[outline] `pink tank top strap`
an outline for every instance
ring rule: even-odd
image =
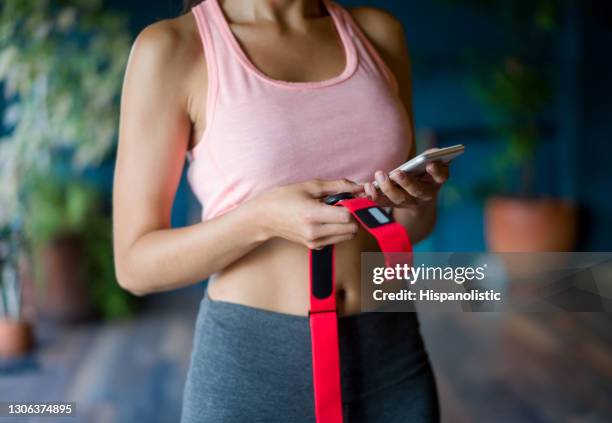
[[[365,67],[368,71],[372,71],[380,74],[390,85],[394,92],[398,93],[399,87],[396,77],[382,58],[372,43],[348,10],[332,1],[326,0],[330,2],[339,15],[342,17],[341,22],[345,25],[345,29],[351,36],[356,47],[362,67]]]
[[[212,34],[217,31],[211,24],[210,13],[206,5],[207,1],[205,1],[192,8],[203,47],[207,71],[207,88],[208,92],[206,98],[206,120],[207,124],[213,121],[214,106],[216,101],[219,83],[219,70],[218,59],[219,55],[217,51],[220,47],[218,37]]]

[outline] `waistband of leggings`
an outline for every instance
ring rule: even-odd
[[[202,302],[206,307],[221,313],[229,313],[237,316],[263,318],[269,320],[274,320],[299,324],[308,324],[308,316],[284,313],[232,302],[222,300],[212,299],[209,295],[207,289],[205,291]],[[409,322],[414,322],[418,329],[418,321],[415,312],[400,312],[369,311],[361,313],[338,316],[339,325],[358,325],[378,322],[387,320],[391,320]]]

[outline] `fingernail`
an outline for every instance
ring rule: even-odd
[[[384,172],[380,171],[377,171],[375,175],[376,180],[378,183],[382,183],[386,182],[387,178],[387,176]]]
[[[372,184],[368,184],[368,195],[371,200],[374,200],[376,195],[376,189]]]

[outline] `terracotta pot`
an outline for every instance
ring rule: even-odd
[[[94,310],[91,293],[89,288],[85,270],[83,266],[83,256],[80,238],[75,236],[64,236],[53,240],[41,250],[39,258],[40,262],[41,282],[37,287],[37,302],[40,313],[44,318],[62,322],[74,322],[89,319],[94,316]]]
[[[21,292],[21,306],[20,319],[31,322],[35,322],[37,316],[36,293],[34,277],[31,259],[29,255],[24,254],[20,256],[19,269]]]
[[[558,199],[526,199],[506,197],[493,197],[487,201],[485,211],[485,230],[489,251],[502,253],[511,252],[560,252],[571,251],[575,244],[577,228],[577,210],[575,205],[571,202]]]
[[[540,282],[550,281],[551,271],[563,267],[567,254],[550,254],[550,252],[570,252],[576,239],[577,211],[573,203],[555,199],[530,199],[495,197],[487,201],[485,212],[487,242],[490,251],[497,253],[506,253],[500,257],[506,268],[506,274],[509,279],[509,291],[514,299],[526,304],[533,301]]]
[[[0,319],[0,358],[14,358],[19,357],[30,351],[33,346],[33,332],[31,324],[25,321],[18,321],[7,319]]]

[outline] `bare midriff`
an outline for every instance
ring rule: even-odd
[[[307,315],[309,306],[309,272],[308,249],[301,245],[279,238],[275,238],[264,243],[215,276],[209,285],[208,292],[211,299],[225,301],[277,312],[296,315]],[[361,284],[360,271],[361,252],[372,251],[380,251],[374,238],[361,228],[352,240],[336,245],[335,260],[336,291],[338,311],[340,315],[358,314],[361,310],[360,288]]]

